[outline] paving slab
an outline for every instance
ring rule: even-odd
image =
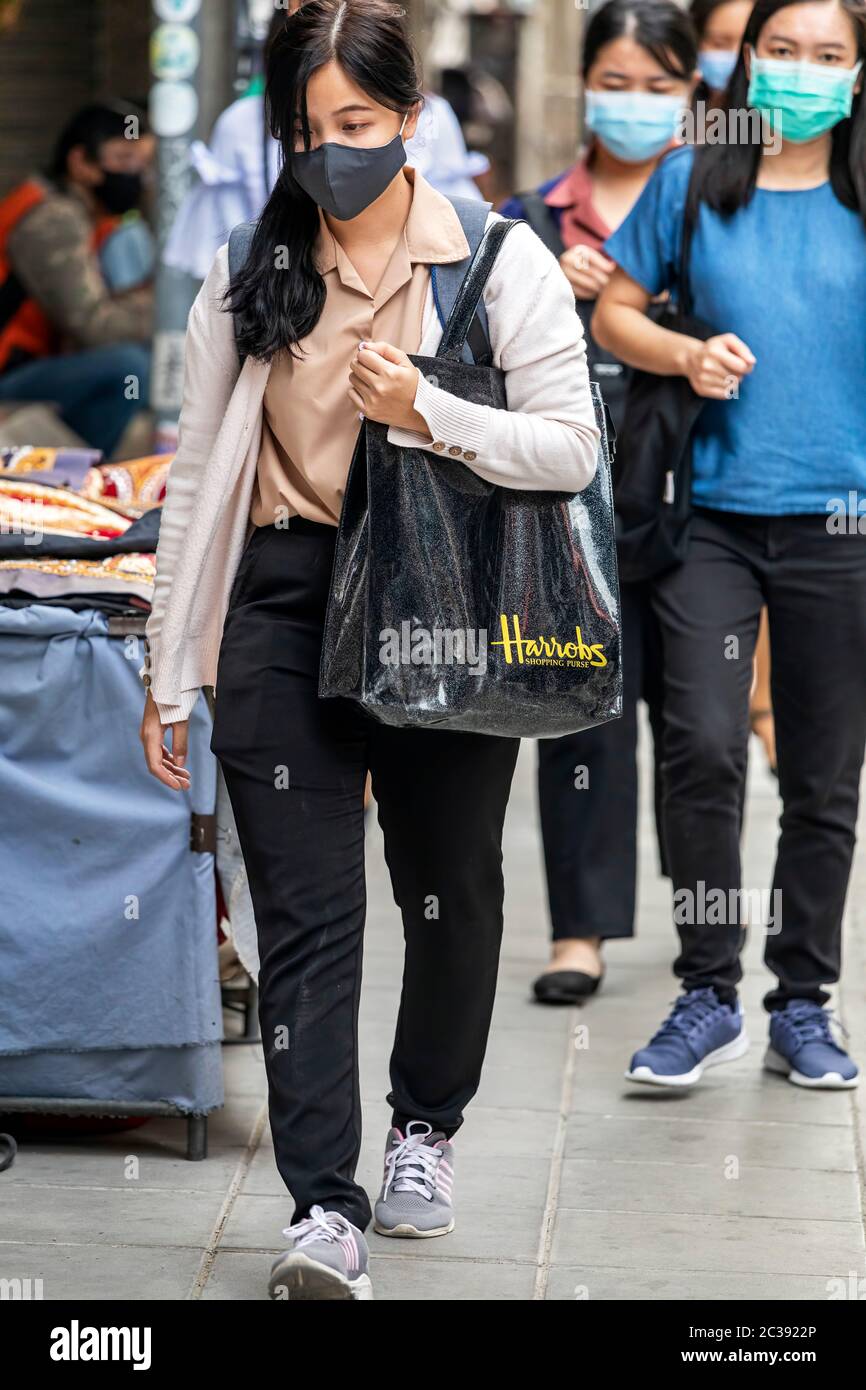
[[[618,1268],[592,1268],[577,1265],[568,1267],[558,1266],[551,1269],[546,1298],[556,1301],[705,1301],[819,1301],[827,1298],[827,1281],[823,1276],[769,1275],[727,1271],[644,1269],[636,1271],[631,1265]]]
[[[535,818],[534,749],[523,746],[505,827],[506,919],[498,994],[483,1083],[457,1138],[457,1229],[448,1239],[402,1242],[371,1235],[371,1268],[378,1300],[434,1301],[826,1299],[833,1279],[865,1274],[863,1233],[866,1094],[805,1093],[761,1069],[767,1019],[760,1002],[771,981],[762,963],[763,935],[753,929],[743,957],[742,997],[753,1047],[745,1057],[708,1075],[703,1085],[687,1095],[640,1091],[622,1079],[631,1051],[646,1042],[676,995],[670,885],[657,877],[652,820],[644,797],[640,818],[641,872],[637,937],[606,945],[607,978],[601,992],[583,1008],[550,1009],[535,1004],[530,987],[548,955],[545,894]],[[46,1298],[255,1300],[265,1297],[268,1266],[293,1208],[276,1168],[264,1107],[266,1088],[261,1044],[225,1047],[226,1107],[209,1121],[209,1157],[201,1164],[186,1161],[184,1124],[161,1118],[133,1131],[79,1141],[23,1143],[15,1167],[1,1175],[0,1277],[44,1278]],[[369,907],[360,1031],[363,1137],[358,1179],[376,1195],[388,1122],[388,1067],[402,970],[402,932],[384,866],[379,829],[373,821],[368,836]],[[866,848],[858,849],[847,913],[847,973],[837,1001],[855,1053],[866,1063]],[[778,813],[777,789],[757,758],[749,774],[744,882],[769,886]]]
[[[31,1295],[49,1301],[80,1300],[89,1301],[177,1301],[186,1299],[200,1262],[200,1250],[161,1246],[131,1248],[125,1245],[37,1244],[29,1237],[21,1243],[0,1241],[0,1277],[41,1280],[41,1286],[31,1283]]]
[[[729,1215],[719,1216],[652,1212],[617,1212],[608,1208],[603,1211],[576,1211],[566,1208],[558,1211],[552,1251],[552,1264],[573,1264],[577,1252],[587,1266],[630,1265],[635,1272],[648,1268],[724,1270],[771,1274],[821,1275],[826,1279],[846,1276],[852,1269],[864,1273],[862,1227],[859,1221],[833,1221]]]

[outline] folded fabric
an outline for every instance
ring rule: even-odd
[[[113,616],[146,618],[150,611],[151,603],[135,595],[107,593],[103,591],[88,592],[83,594],[69,593],[36,596],[25,591],[14,589],[3,594],[0,603],[5,608],[28,608],[34,605],[62,607],[75,612],[94,610]]]
[[[173,455],[161,454],[115,464],[105,464],[89,473],[83,492],[85,496],[94,499],[113,498],[139,508],[156,506],[164,501],[168,475]]]
[[[150,509],[132,523],[120,513],[61,489],[41,488],[36,484],[7,483],[0,477],[0,559],[34,558],[47,555],[63,558],[95,559],[136,552],[156,552],[161,514],[160,506]]]
[[[128,503],[134,512],[161,504],[165,497],[167,479],[173,454],[152,455],[119,463],[102,464],[102,452],[94,449],[17,447],[0,447],[0,479],[67,489],[95,502],[106,501]],[[22,488],[21,502],[32,500]],[[118,509],[112,505],[111,510],[114,514]]]
[[[103,457],[101,450],[77,448],[39,448],[32,446],[0,447],[0,478],[12,474],[20,481],[27,480],[54,486],[61,486],[90,495],[86,490],[88,486],[98,485],[99,472],[96,467]]]
[[[149,602],[152,596],[155,573],[155,555],[146,553],[135,552],[128,554],[114,555],[100,559],[61,559],[51,556],[29,559],[0,559],[0,595],[12,590],[22,591],[37,596],[53,596],[107,592],[133,595]]]
[[[45,536],[81,538],[115,541],[128,530],[131,521],[122,515],[65,489],[13,477],[0,476],[0,529],[7,540],[17,541],[23,546],[30,546]]]

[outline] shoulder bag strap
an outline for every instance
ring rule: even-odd
[[[686,316],[692,312],[693,305],[689,277],[691,250],[699,213],[698,182],[696,175],[699,152],[696,148],[685,199],[677,284],[677,305],[681,315]]]

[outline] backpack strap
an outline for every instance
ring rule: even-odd
[[[430,266],[431,282],[435,307],[443,332],[451,315],[467,272],[483,237],[492,204],[475,199],[453,196],[448,198],[456,212],[469,245],[469,255],[460,261]],[[462,349],[462,359],[470,363],[487,364],[493,359],[489,341],[486,309],[482,298],[478,303]]]
[[[248,221],[235,226],[230,234],[228,244],[228,265],[230,278],[234,279],[243,267],[248,257],[257,224],[255,221]]]
[[[477,321],[483,302],[483,293],[503,242],[510,231],[516,226],[521,225],[522,219],[497,218],[485,231],[462,281],[444,329],[436,356],[456,360],[466,360],[465,347],[473,325]],[[484,365],[489,365],[489,355]]]
[[[516,194],[516,199],[523,207],[525,219],[547,248],[558,258],[562,255],[563,249],[562,239],[552,210],[537,190]]]
[[[698,156],[696,150],[688,183],[683,215],[677,285],[677,304],[682,315],[690,315],[693,311],[690,278],[691,247],[700,212]]]
[[[228,244],[228,264],[230,283],[240,273],[248,257],[257,224],[255,221],[249,221],[235,226],[230,234]],[[244,366],[245,357],[239,350],[240,367]],[[237,322],[234,328],[237,334]]]

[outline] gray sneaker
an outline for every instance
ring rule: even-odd
[[[309,1217],[284,1229],[283,1233],[292,1243],[273,1263],[269,1284],[270,1297],[275,1300],[300,1301],[327,1300],[373,1300],[372,1286],[368,1273],[368,1248],[364,1235],[341,1214],[313,1206]]]
[[[382,1190],[374,1208],[374,1230],[381,1235],[425,1238],[448,1234],[454,1229],[454,1216],[451,1196],[453,1177],[453,1147],[442,1132],[434,1132],[426,1122],[414,1121],[408,1125],[405,1137],[396,1127],[391,1129],[386,1144]]]

